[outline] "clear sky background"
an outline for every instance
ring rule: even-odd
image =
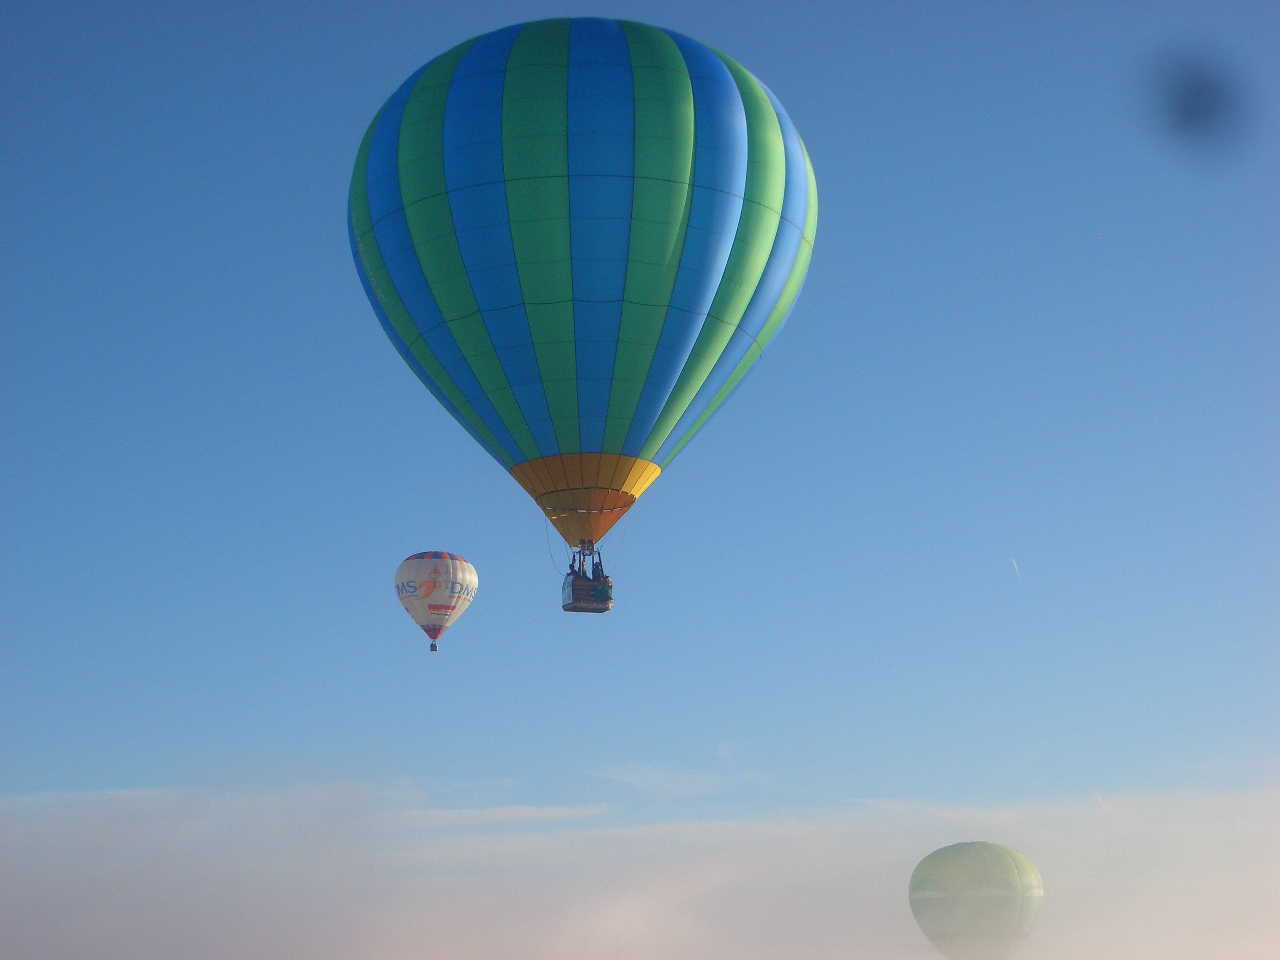
[[[470,904],[430,956],[499,957],[511,946],[477,937],[487,915],[442,850],[485,851],[492,911],[542,925],[531,956],[769,956],[924,956],[910,922],[878,934],[846,909],[838,927],[802,924],[821,944],[743,933],[752,897],[681,920],[660,904],[611,942],[581,915],[581,890],[613,890],[625,847],[661,860],[644,882],[665,890],[697,849],[749,850],[818,882],[839,851],[878,868],[849,878],[846,903],[883,918],[858,891],[903,891],[912,864],[936,845],[981,836],[1022,846],[1062,894],[1151,873],[1170,836],[1222,837],[1181,851],[1177,875],[1223,876],[1277,842],[1280,691],[1280,9],[1270,3],[477,3],[33,4],[8,9],[0,46],[0,445],[0,852],[0,889],[27,891],[21,916],[56,920],[82,890],[131,889],[86,865],[127,860],[171,891],[241,888],[234,843],[307,850],[306,882],[348,870],[396,888],[342,929],[383,931],[344,948],[316,920],[361,898],[284,879],[272,888],[304,916],[265,913],[260,927],[285,940],[218,941],[228,922],[137,898],[85,926],[83,950],[0,910],[20,960],[50,955],[155,956],[420,956],[418,896]],[[820,215],[814,263],[790,323],[739,391],[604,542],[617,607],[606,617],[565,615],[558,604],[564,556],[534,504],[429,396],[384,337],[357,281],[344,225],[347,183],[359,138],[383,100],[418,66],[466,38],[515,22],[565,14],[629,17],[680,31],[731,54],[778,94],[808,145],[819,183]],[[431,655],[391,588],[398,561],[426,548],[459,552],[479,568],[479,599]],[[1045,916],[1036,957],[1070,956],[1106,938],[1107,921]],[[1275,919],[1254,917],[1218,955],[1263,958],[1280,936]],[[1151,814],[1135,832],[1081,825],[1120,794]],[[1178,127],[1170,98],[1198,75],[1211,108],[1204,124]],[[532,843],[561,849],[562,887],[526,870]],[[1079,836],[1112,853],[1120,874],[1069,863]],[[1167,958],[1201,941],[1152,913]],[[527,889],[559,890],[564,911],[528,911]],[[345,845],[400,852],[351,868]],[[422,869],[397,887],[387,861]],[[743,943],[705,932],[718,915]],[[1248,877],[1278,882],[1273,858]],[[750,875],[718,860],[710,876]],[[862,858],[869,836],[891,852]]]

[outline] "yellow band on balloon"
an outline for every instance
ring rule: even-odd
[[[547,517],[570,546],[576,547],[582,539],[598,543],[662,472],[658,464],[647,460],[615,454],[586,453],[560,455],[529,460],[516,465],[510,473],[540,506]]]

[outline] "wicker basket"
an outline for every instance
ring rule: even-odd
[[[562,609],[567,612],[579,612],[602,613],[612,610],[612,582],[607,576],[599,579],[592,579],[572,574],[566,575],[562,589]]]

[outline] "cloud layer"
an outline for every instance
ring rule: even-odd
[[[664,799],[712,795],[750,784],[764,784],[769,781],[764,775],[756,771],[746,771],[733,774],[721,775],[692,771],[679,770],[659,765],[633,763],[622,766],[603,768],[593,773],[596,777],[624,784],[655,795]],[[725,753],[722,747],[721,756]]]
[[[1238,794],[1092,797],[1069,802],[984,809],[944,808],[909,802],[863,802],[840,811],[815,811],[769,820],[622,826],[606,807],[507,807],[460,811],[423,809],[414,792],[354,783],[280,791],[147,791],[18,797],[0,800],[0,936],[6,960],[500,960],[720,960],[864,958],[914,960],[936,956],[914,926],[904,892],[916,861],[937,846],[966,839],[991,839],[1017,847],[1037,862],[1046,883],[1046,908],[1020,960],[1203,960],[1258,960],[1276,955],[1280,932],[1274,895],[1280,880],[1280,789]]]

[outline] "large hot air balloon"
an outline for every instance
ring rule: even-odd
[[[596,19],[558,19],[512,26],[462,43],[415,72],[379,111],[359,148],[350,192],[349,229],[356,263],[367,294],[390,340],[437,400],[526,490],[577,554],[575,570],[594,559],[596,545],[733,391],[786,321],[809,266],[817,219],[816,184],[804,145],[774,94],[735,61],[680,34],[633,22]]]
[[[478,587],[478,577],[474,567],[462,557],[448,552],[433,551],[414,554],[403,561],[396,572],[395,585],[397,595],[405,609],[431,640],[430,651],[438,650],[437,640],[471,604]]]
[[[909,881],[910,908],[923,933],[948,960],[1007,960],[1030,933],[1040,910],[1044,894],[1039,871],[1025,856],[1005,846],[987,842],[966,842],[944,847],[928,855],[917,865]]]

